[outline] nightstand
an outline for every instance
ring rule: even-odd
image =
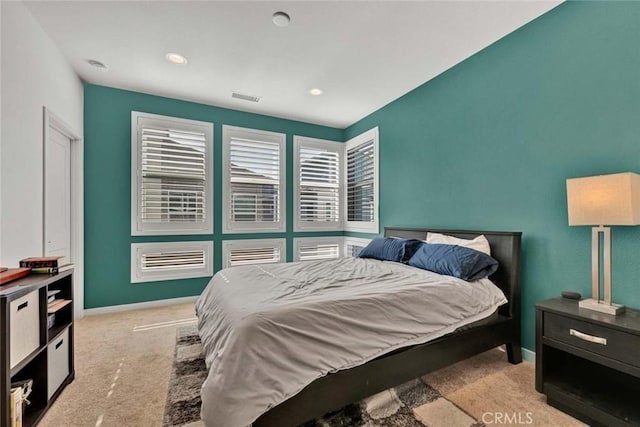
[[[536,304],[536,390],[547,395],[547,403],[591,425],[614,426],[640,425],[640,311],[629,309],[623,314],[616,316],[580,309],[576,300],[555,298]]]

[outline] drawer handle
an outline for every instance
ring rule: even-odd
[[[606,338],[589,335],[581,332],[574,329],[570,329],[570,335],[589,342],[603,345],[607,346],[607,340]]]
[[[55,348],[56,350],[63,344],[64,340],[60,340],[60,342],[55,345]]]
[[[29,302],[30,301],[27,301],[21,304],[17,307],[17,311],[19,311],[27,307]]]

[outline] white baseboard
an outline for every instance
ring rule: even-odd
[[[522,356],[524,360],[533,363],[535,363],[535,352],[532,351],[525,348],[522,348]]]
[[[111,306],[86,309],[83,311],[85,316],[97,315],[120,312],[133,310],[153,308],[188,303],[197,301],[198,296],[190,296],[188,297],[184,297],[152,301]]]

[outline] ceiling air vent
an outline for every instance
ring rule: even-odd
[[[257,96],[248,95],[239,93],[234,91],[233,93],[232,91],[232,98],[235,98],[247,101],[256,102],[256,103],[260,101],[261,97]]]

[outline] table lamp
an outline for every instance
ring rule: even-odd
[[[624,313],[624,306],[612,303],[611,292],[611,228],[604,225],[640,225],[640,175],[633,173],[620,173],[607,175],[568,179],[566,183],[567,187],[568,219],[570,226],[587,225],[593,226],[592,231],[592,298],[579,301],[579,307],[614,315]],[[601,250],[603,250],[603,280],[604,299],[600,300],[600,258]],[[601,233],[603,237],[604,248],[601,247]]]

